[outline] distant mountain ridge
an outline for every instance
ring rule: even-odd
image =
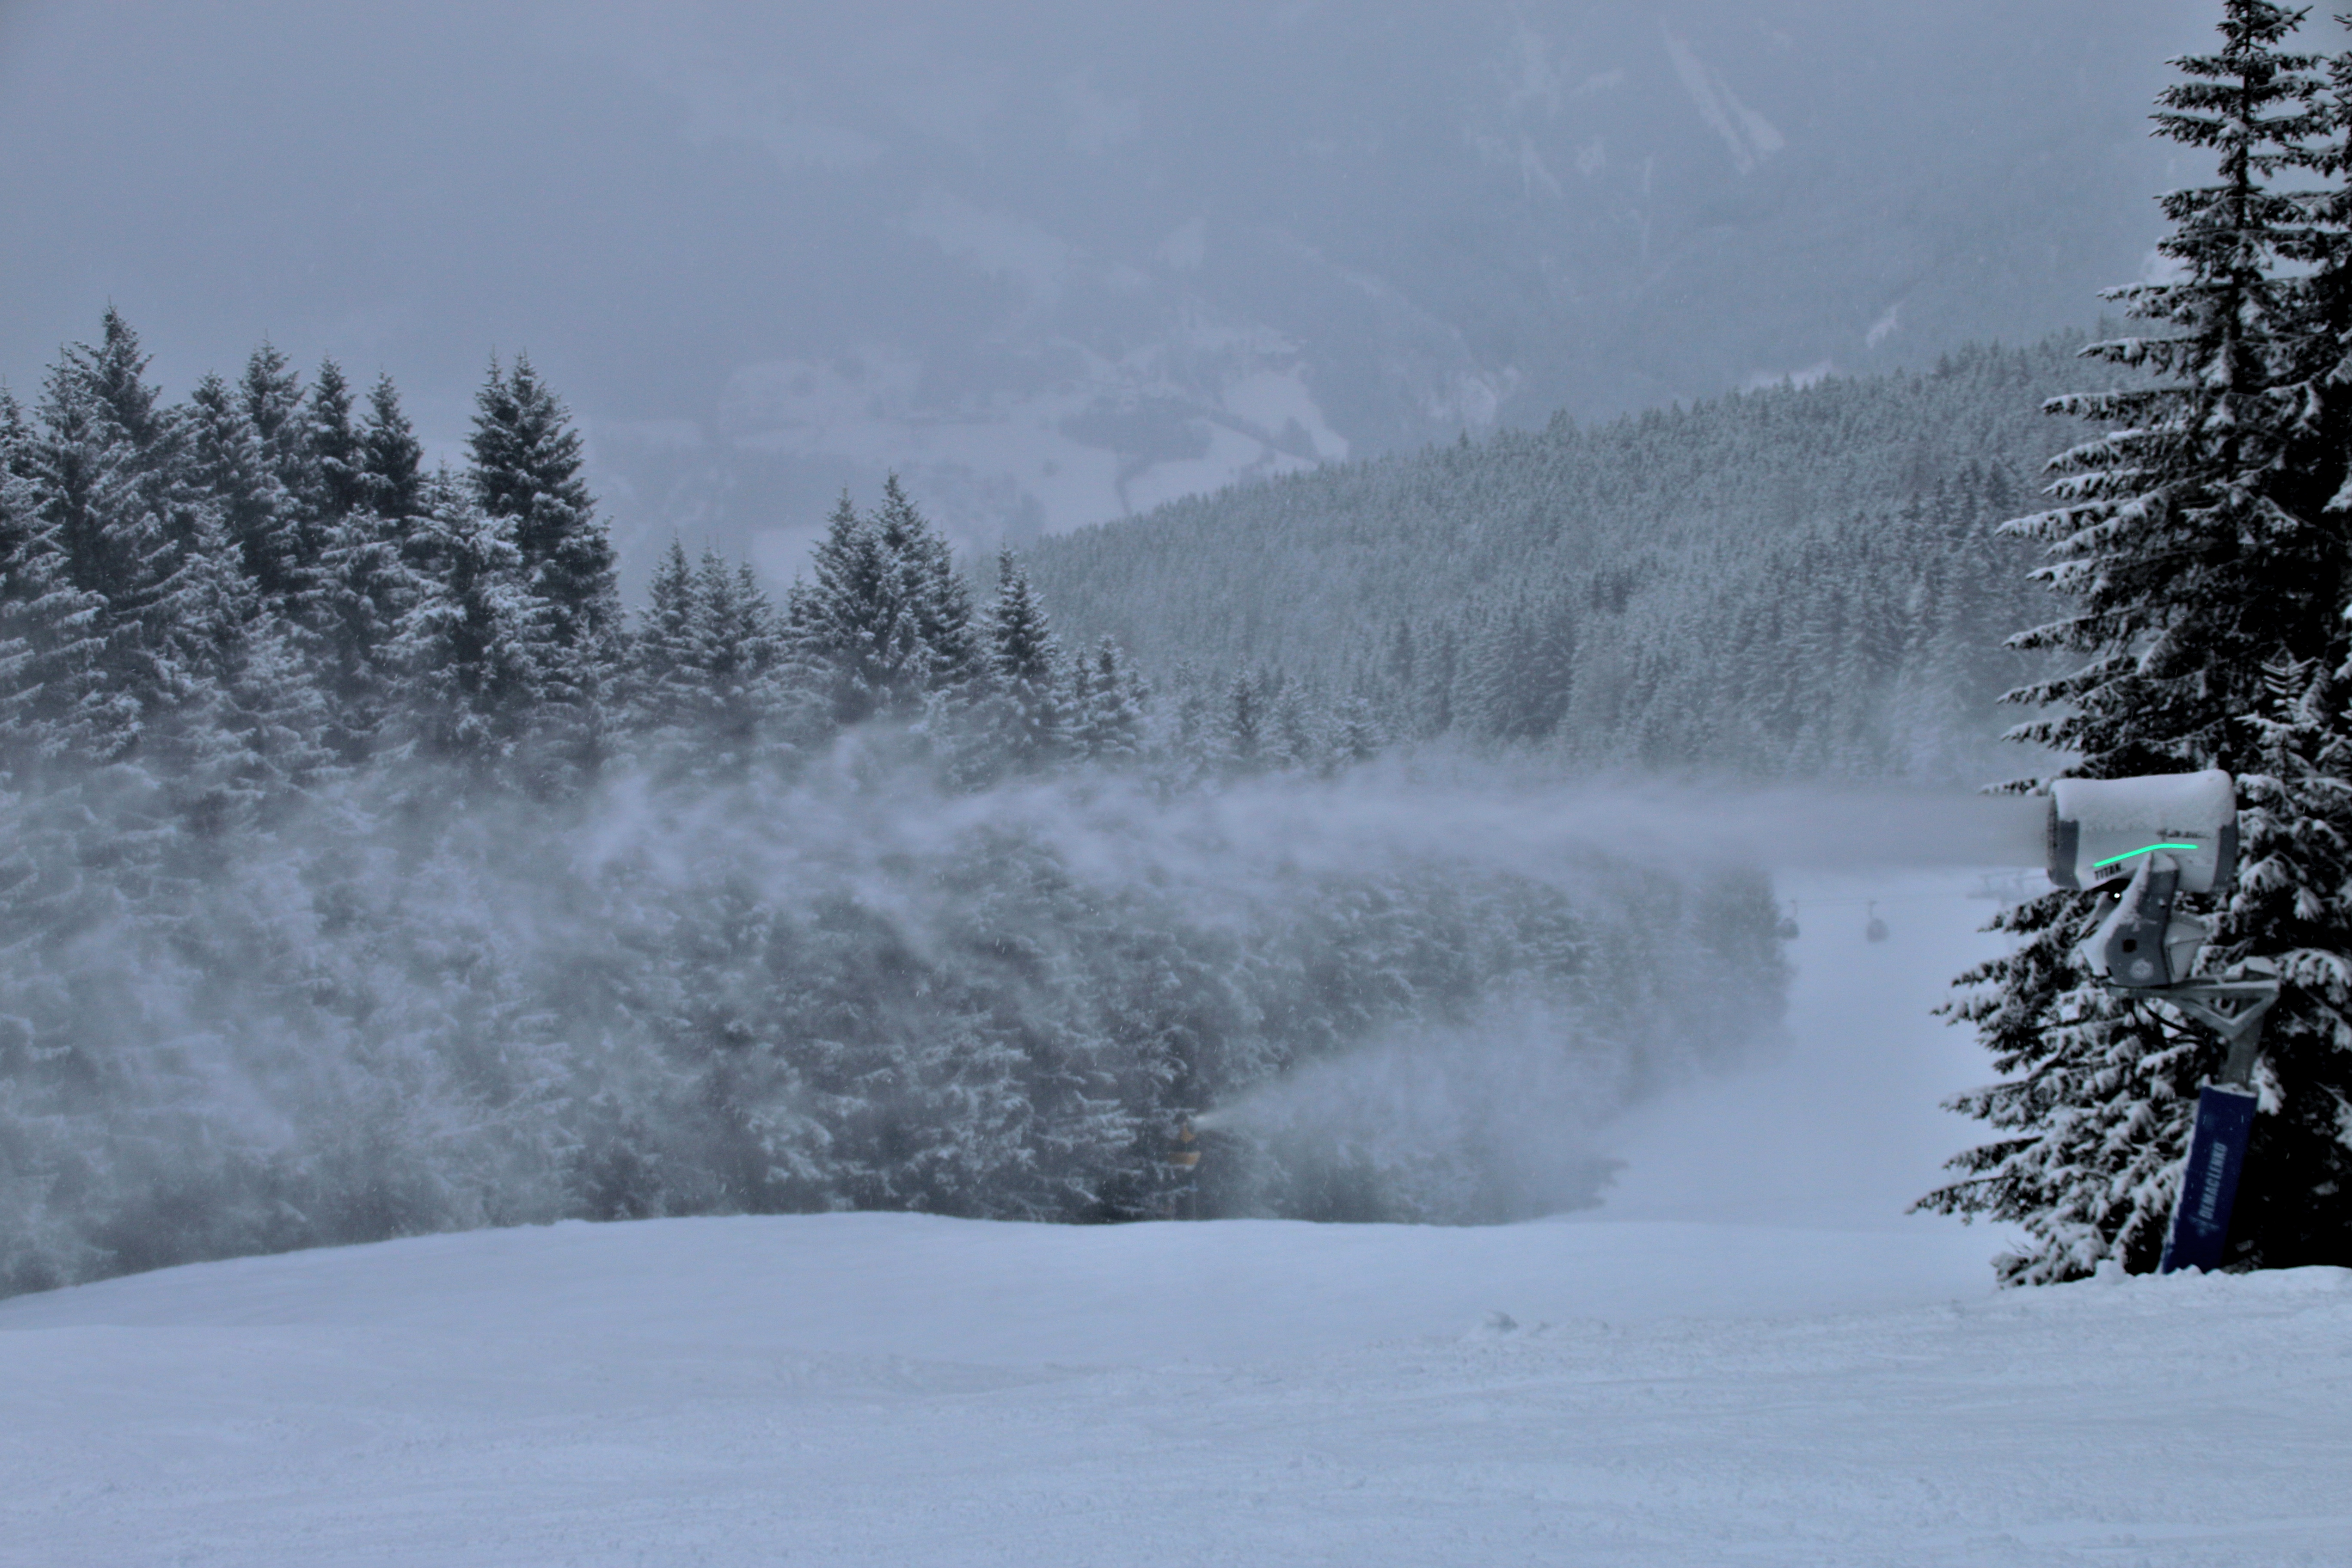
[[[174,386],[269,338],[298,363],[396,367],[427,445],[460,439],[487,344],[529,351],[581,416],[626,580],[641,584],[676,531],[789,581],[842,488],[867,494],[894,468],[950,534],[976,548],[1128,515],[1229,482],[1542,422],[1557,407],[1583,421],[1796,376],[1922,367],[1973,338],[2019,342],[2084,319],[2096,289],[2140,277],[2162,221],[2151,195],[2203,174],[2147,137],[2165,57],[2211,40],[2213,0],[1973,0],[1963,7],[1808,0],[1202,1],[1184,7],[719,0],[690,6],[471,6],[429,0],[384,8],[259,5],[202,13],[151,3],[129,12],[36,3],[0,18],[0,199],[16,218],[0,360],[22,385],[110,298],[135,321],[174,323],[157,369]]]

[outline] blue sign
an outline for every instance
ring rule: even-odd
[[[2208,1084],[2200,1092],[2179,1197],[2158,1269],[2165,1274],[2186,1268],[2217,1268],[2222,1261],[2232,1205],[2242,1167],[2257,1102],[2252,1091],[2233,1086]]]

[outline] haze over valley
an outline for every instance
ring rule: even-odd
[[[362,380],[392,371],[435,452],[456,450],[488,355],[526,350],[573,405],[631,581],[642,581],[673,529],[789,581],[836,493],[899,470],[950,535],[975,548],[1133,514],[1231,482],[1570,416],[1583,421],[1791,378],[1929,367],[1948,350],[2090,325],[2097,289],[2143,275],[2162,225],[2149,195],[2188,173],[2146,130],[2163,62],[2210,26],[2199,0],[1988,0],[1964,6],[1692,0],[1659,6],[1487,3],[1453,7],[1222,0],[1173,11],[1050,2],[1012,12],[950,5],[564,6],[11,6],[0,19],[0,139],[25,153],[0,164],[10,298],[0,365],[20,388],[110,300],[147,333],[163,383],[181,389],[267,338],[303,366],[331,353]]]

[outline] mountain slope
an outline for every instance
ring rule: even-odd
[[[2042,399],[2092,374],[2074,355],[2080,340],[2056,338],[2025,350],[1969,350],[1919,375],[1822,379],[1579,427],[1570,423],[1321,469],[1176,502],[1140,518],[1038,542],[1032,575],[1072,632],[1118,636],[1150,666],[1230,672],[1262,664],[1376,700],[1393,731],[1537,740],[1583,761],[1788,773],[1948,778],[1995,762],[1990,742],[2007,721],[1993,700],[2027,671],[1999,642],[2051,614],[2052,601],[2026,578],[2035,558],[1991,525],[2032,504],[2042,462],[2081,433],[2039,413]]]

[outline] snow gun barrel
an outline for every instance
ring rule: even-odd
[[[2201,894],[2228,884],[2234,873],[2238,844],[2233,778],[2227,772],[2210,770],[2196,773],[2105,780],[2063,779],[2053,786],[2047,837],[2047,870],[2053,885],[2079,891],[2130,879],[2158,855],[2170,861],[2179,891]]]

